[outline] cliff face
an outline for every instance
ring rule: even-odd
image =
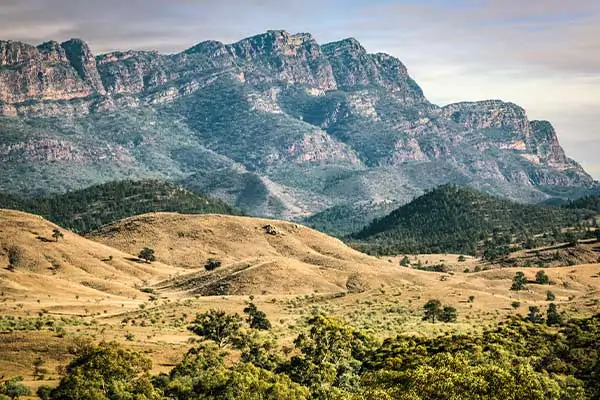
[[[104,89],[99,77],[94,57],[86,44],[78,40],[72,40],[59,45],[57,42],[48,42],[36,47],[21,43],[6,41],[0,42],[0,101],[7,103],[19,103],[34,100],[69,100],[104,93]]]
[[[178,54],[165,55],[149,51],[114,52],[95,57],[85,42],[75,39],[63,43],[49,42],[37,46],[7,41],[0,42],[0,116],[0,165],[7,176],[0,189],[15,192],[37,192],[62,190],[113,179],[121,175],[183,179],[203,171],[202,189],[232,199],[247,195],[248,185],[240,176],[252,176],[264,183],[268,201],[256,209],[240,198],[249,212],[261,210],[287,217],[308,214],[332,205],[359,202],[404,202],[432,186],[445,183],[465,184],[519,200],[532,201],[546,198],[545,186],[590,187],[594,180],[574,161],[566,157],[550,122],[528,120],[525,110],[515,104],[494,100],[452,104],[442,107],[430,104],[401,61],[387,54],[370,54],[353,38],[320,46],[309,33],[291,34],[284,31],[270,31],[228,45],[214,40],[202,42]],[[31,189],[22,183],[31,179]],[[66,168],[73,176],[62,173]]]

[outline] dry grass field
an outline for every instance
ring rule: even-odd
[[[338,240],[300,225],[281,221],[216,215],[183,215],[172,213],[158,213],[129,218],[103,228],[85,238],[62,229],[37,216],[0,209],[0,376],[22,375],[32,389],[41,384],[57,384],[57,368],[70,360],[69,349],[84,337],[95,341],[116,340],[143,351],[152,356],[155,371],[167,371],[182,357],[193,339],[186,327],[197,313],[213,308],[240,313],[251,297],[273,323],[273,333],[281,343],[291,342],[314,310],[337,316],[380,337],[403,333],[421,335],[477,331],[511,315],[527,313],[527,307],[534,304],[545,310],[548,290],[552,291],[561,310],[572,316],[600,313],[600,263],[544,268],[553,283],[549,286],[529,283],[524,291],[510,291],[511,281],[516,271],[523,271],[531,282],[540,268],[490,268],[474,258],[459,259],[459,255],[422,255],[409,257],[411,265],[447,265],[447,272],[429,272],[399,265],[403,257],[371,257],[350,249]],[[458,309],[458,322],[449,324],[422,322],[422,306],[433,297]],[[157,261],[150,263],[143,262],[135,257],[144,246],[155,250]],[[43,380],[33,380],[33,362],[39,356],[46,371]],[[222,262],[219,268],[207,272],[204,266],[210,258]],[[595,243],[580,245],[582,252],[596,252]],[[56,240],[52,236],[54,229],[59,229],[65,236]]]

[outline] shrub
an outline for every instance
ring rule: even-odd
[[[221,267],[222,264],[221,261],[217,260],[213,258],[209,258],[211,259],[208,259],[204,266],[207,271],[211,271]]]

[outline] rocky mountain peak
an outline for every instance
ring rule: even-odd
[[[67,58],[72,66],[77,72],[81,79],[95,91],[104,94],[105,92],[100,76],[97,69],[96,60],[90,48],[87,43],[80,39],[71,39],[62,43],[61,46],[65,51]]]
[[[467,102],[461,102],[448,105],[442,108],[442,115],[468,130],[493,129],[500,129],[507,130],[516,136],[513,138],[525,140],[530,136],[529,122],[525,110],[516,104],[499,100],[483,100],[485,101]]]
[[[228,53],[227,47],[222,42],[211,40],[207,40],[209,41],[204,41],[182,52],[189,55],[194,54],[199,54],[206,55],[210,57],[215,57],[224,55]]]
[[[394,57],[384,53],[369,54],[361,44],[354,38],[348,38],[343,40],[326,44],[321,47],[332,66],[335,78],[338,86],[347,90],[353,90],[372,87],[381,87],[396,92],[399,98],[408,103],[422,103],[427,102],[421,89],[409,75],[407,69],[401,61]]]
[[[270,80],[282,81],[291,84],[300,84],[324,90],[336,89],[336,85],[331,66],[315,39],[308,33],[291,34],[282,30],[272,30],[265,33],[247,38],[227,46],[231,53],[239,64],[245,66],[246,79],[252,82],[264,82]]]
[[[324,52],[329,56],[339,56],[346,53],[361,54],[367,54],[366,50],[360,43],[356,38],[350,37],[339,41],[327,43],[322,46]]]
[[[54,41],[48,41],[37,46],[37,49],[47,62],[57,62],[59,63],[68,62],[65,50],[58,42]]]
[[[0,66],[12,66],[35,58],[39,53],[35,47],[24,43],[12,41],[0,41]]]

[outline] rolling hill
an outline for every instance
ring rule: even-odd
[[[570,210],[557,207],[517,203],[507,200],[487,195],[469,188],[461,188],[447,185],[433,190],[372,223],[349,239],[359,241],[353,245],[362,250],[376,254],[426,253],[449,253],[477,254],[485,240],[490,240],[493,245],[507,245],[532,240],[537,235],[560,235],[562,228],[576,226],[595,216],[593,211],[585,210]],[[564,238],[555,237],[560,241]]]
[[[395,267],[374,268],[378,261],[352,249],[338,240],[321,233],[297,224],[273,220],[221,215],[184,215],[172,213],[155,213],[125,219],[114,224],[107,225],[87,236],[91,239],[126,252],[133,252],[142,246],[149,246],[155,250],[159,261],[189,270],[190,274],[184,275],[158,285],[163,290],[183,290],[205,295],[216,294],[265,294],[334,293],[346,291],[353,281],[364,282],[364,289],[386,282],[402,282],[402,276]],[[205,271],[204,266],[210,258],[216,260],[223,265],[214,271]]]
[[[105,297],[118,301],[135,296],[141,296],[139,288],[154,281],[158,281],[178,272],[178,269],[161,263],[148,264],[141,262],[134,255],[138,252],[126,253],[89,240],[61,228],[38,216],[17,211],[0,209],[0,290],[5,298],[15,295],[22,297],[59,297],[61,302],[66,302],[72,305],[79,304],[92,298]],[[60,230],[64,237],[54,239],[52,235],[55,229]]]

